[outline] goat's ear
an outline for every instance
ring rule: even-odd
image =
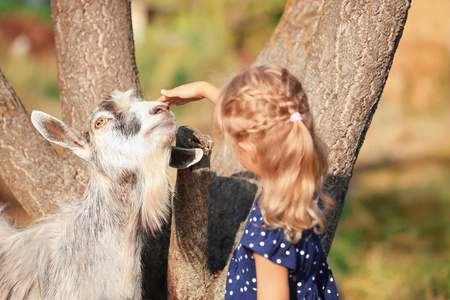
[[[200,149],[196,148],[192,149],[188,149],[171,146],[171,156],[169,165],[174,168],[180,169],[184,169],[187,168],[200,161],[203,156],[203,151]]]
[[[76,130],[72,128],[63,122],[58,119],[43,112],[39,111],[33,111],[31,115],[31,120],[34,126],[39,132],[43,136],[48,140],[59,145],[69,149],[81,157],[83,157],[87,149],[87,142],[86,138],[83,134]]]

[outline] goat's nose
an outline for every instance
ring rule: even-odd
[[[169,106],[166,104],[162,103],[158,105],[150,110],[150,114],[152,114],[152,115],[161,113],[169,111]]]

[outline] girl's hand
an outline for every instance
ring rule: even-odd
[[[213,103],[215,103],[218,97],[220,90],[215,86],[208,82],[200,81],[182,85],[170,90],[161,90],[162,96],[157,99],[156,101],[164,102],[170,105],[182,105],[194,101],[200,100],[206,98]]]

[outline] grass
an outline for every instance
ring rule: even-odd
[[[339,285],[340,293],[343,299],[448,299],[450,292],[448,284],[450,280],[450,263],[449,259],[450,237],[450,186],[446,183],[450,181],[449,161],[435,161],[431,160],[418,166],[412,163],[403,164],[399,166],[389,165],[378,167],[355,174],[356,180],[351,185],[335,240],[329,258],[329,262],[333,269]],[[420,171],[422,180],[418,183],[411,179],[411,173],[418,174]],[[390,181],[389,185],[378,182],[383,180]],[[412,185],[404,185],[406,177]]]

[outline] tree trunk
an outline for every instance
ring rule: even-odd
[[[74,1],[70,0],[51,0],[58,68],[58,76],[63,120],[75,128],[85,128],[96,105],[114,90],[124,90],[134,89],[139,97],[141,94],[134,54],[134,45],[131,20],[131,0]]]
[[[212,274],[209,270],[208,261],[208,213],[210,176],[209,172],[211,151],[213,143],[210,137],[196,130],[185,127],[181,127],[178,133],[176,145],[182,148],[203,148],[204,156],[200,162],[186,169],[178,170],[177,175],[177,183],[173,200],[171,234],[168,261],[168,289],[170,299],[185,299],[187,294],[191,299],[205,299],[213,279]]]
[[[323,242],[325,251],[329,252],[354,165],[382,91],[405,23],[410,0],[366,0],[362,1],[342,0],[289,0],[278,26],[255,64],[271,64],[286,67],[299,78],[308,94],[319,132],[330,150],[330,167],[326,185],[328,193],[337,202],[337,209],[326,213],[328,220]],[[165,298],[166,267],[168,262],[170,296],[175,299],[223,298],[228,260],[233,247],[238,240],[259,185],[226,148],[219,148],[208,177],[208,162],[204,160],[202,164],[179,173],[171,233],[168,226],[158,239],[150,239],[144,257],[146,265],[144,288],[147,298]],[[52,15],[55,26],[59,81],[63,118],[67,123],[81,130],[85,129],[91,113],[96,104],[114,89],[125,90],[132,88],[141,95],[134,56],[129,0],[97,1],[52,0]],[[28,114],[1,72],[2,88],[0,94],[0,145],[1,157],[0,174],[28,213],[35,217],[55,213],[59,204],[77,198],[84,189],[85,173],[79,163],[71,155],[58,156],[52,148],[32,127]],[[210,149],[209,139],[205,138],[201,148]],[[184,131],[180,138],[186,137],[189,131]]]
[[[60,157],[46,140],[36,131],[31,123],[29,115],[25,110],[19,99],[1,71],[0,72],[0,154],[0,175],[11,190],[13,194],[29,215],[36,218],[40,216],[52,214],[58,210],[59,204],[67,202],[81,192],[82,186],[74,183],[78,180],[77,172]]]
[[[328,193],[336,202],[336,209],[327,213],[327,224],[322,241],[325,253],[329,252],[342,210],[346,193],[355,163],[381,96],[406,20],[410,4],[410,0],[391,0],[363,1],[341,0],[339,1],[327,1],[324,8],[324,14],[319,24],[317,32],[307,60],[304,75],[301,77],[311,104],[317,127],[329,150],[329,174],[325,186]]]

